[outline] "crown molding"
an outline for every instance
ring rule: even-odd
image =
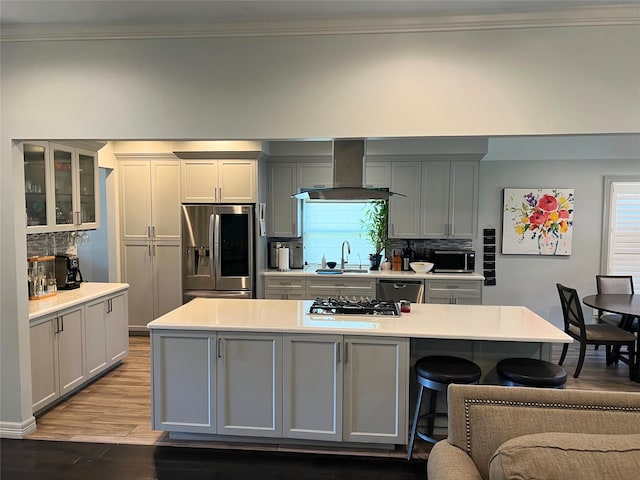
[[[270,20],[208,24],[172,25],[59,25],[41,24],[37,25],[3,26],[0,35],[0,42],[99,40],[205,38],[334,35],[380,34],[531,28],[548,28],[594,26],[619,26],[640,25],[640,7],[628,6],[609,6],[605,7],[588,7],[530,12],[487,15],[427,16],[383,18],[344,18],[322,19]]]

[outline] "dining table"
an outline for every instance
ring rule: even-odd
[[[598,294],[585,296],[582,300],[584,304],[595,309],[621,315],[619,327],[629,331],[633,330],[634,321],[637,319],[640,324],[640,294]],[[640,381],[640,331],[636,336],[637,343],[636,350],[635,371],[636,381]]]

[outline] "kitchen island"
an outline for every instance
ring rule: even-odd
[[[308,314],[311,301],[210,299],[198,298],[147,324],[151,334],[152,372],[152,423],[154,429],[168,431],[173,438],[200,438],[234,440],[322,441],[385,445],[407,444],[408,404],[415,401],[409,394],[411,357],[444,352],[472,359],[482,367],[484,383],[491,383],[493,367],[501,358],[517,355],[550,360],[552,343],[570,343],[572,338],[525,307],[511,306],[413,304],[410,312],[397,317]]]

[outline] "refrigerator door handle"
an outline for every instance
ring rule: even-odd
[[[217,285],[215,274],[215,264],[218,260],[217,255],[215,252],[216,239],[214,239],[215,226],[217,217],[215,214],[211,214],[209,221],[209,232],[208,236],[209,244],[209,254],[210,272],[211,278],[213,282],[213,288],[215,289]]]
[[[213,228],[217,235],[214,239],[212,236],[213,246],[213,253],[212,269],[213,269],[212,273],[214,280],[214,288],[219,288],[221,276],[221,217],[220,213],[212,215],[213,216]]]

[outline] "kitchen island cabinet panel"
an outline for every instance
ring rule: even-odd
[[[153,403],[153,429],[197,433],[216,433],[215,414],[216,372],[215,335],[192,335],[168,332],[152,336],[152,347],[153,383],[152,387]]]
[[[217,433],[245,436],[282,437],[282,335],[243,333],[218,333],[217,372],[218,385],[217,406]]]
[[[407,444],[407,418],[409,351],[409,340],[405,338],[363,337],[352,337],[345,337],[344,415],[343,436],[344,441],[369,443],[400,444]]]
[[[283,437],[291,438],[337,441],[342,441],[343,370],[342,361],[342,335],[285,335],[283,339]]]

